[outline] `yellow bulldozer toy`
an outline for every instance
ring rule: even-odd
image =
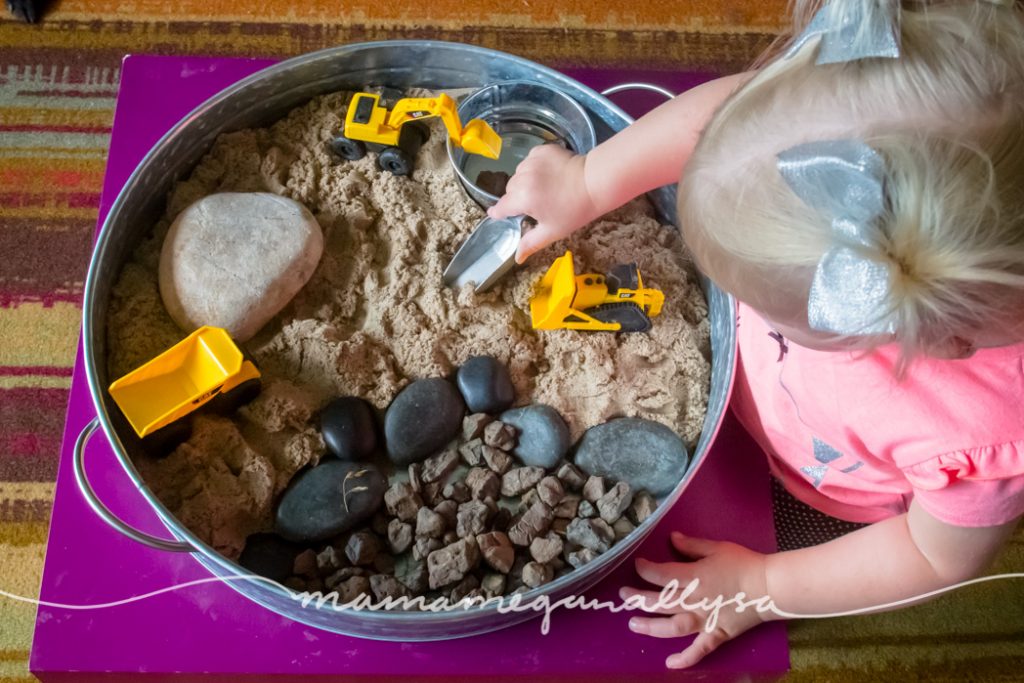
[[[235,344],[226,330],[204,325],[167,350],[111,384],[107,390],[145,445],[159,444],[158,450],[166,450],[187,439],[191,429],[180,419],[201,408],[212,412],[227,413],[254,399],[260,390],[260,373],[253,362]]]
[[[381,93],[360,92],[354,95],[348,107],[343,132],[331,141],[331,148],[338,156],[353,161],[363,158],[368,150],[378,153],[378,166],[395,175],[408,175],[413,170],[416,154],[429,136],[429,128],[417,122],[432,117],[440,117],[453,143],[471,153],[497,160],[500,155],[502,143],[500,136],[482,119],[473,119],[464,125],[460,121],[455,100],[443,93],[436,97],[399,99],[390,110],[381,104]]]
[[[645,332],[652,326],[651,318],[660,314],[664,301],[664,295],[660,290],[644,288],[637,264],[618,264],[605,275],[591,273],[580,275],[575,274],[572,252],[568,251],[556,259],[541,280],[536,292],[529,302],[533,329],[570,329],[600,331]]]

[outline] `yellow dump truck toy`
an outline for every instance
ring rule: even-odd
[[[229,412],[255,397],[260,387],[260,371],[235,344],[226,330],[208,326],[200,328],[172,347],[110,385],[109,392],[139,437],[148,437],[204,406],[220,412]]]
[[[652,325],[651,318],[660,314],[665,297],[660,290],[644,288],[637,264],[617,265],[604,275],[590,273],[581,275],[575,275],[572,252],[568,251],[556,259],[541,280],[536,292],[529,302],[533,329],[568,329],[601,331],[646,332]]]
[[[398,100],[390,110],[381,104],[381,94],[361,92],[354,95],[348,107],[343,132],[330,142],[331,149],[341,157],[353,161],[363,158],[368,150],[378,153],[378,166],[395,175],[408,175],[413,170],[416,154],[429,135],[429,129],[417,121],[437,116],[442,120],[453,143],[471,153],[497,160],[500,155],[502,142],[497,133],[482,119],[474,119],[463,125],[459,118],[455,101],[445,94],[429,98],[406,98]]]

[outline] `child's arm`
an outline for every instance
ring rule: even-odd
[[[535,219],[538,225],[523,237],[516,260],[521,263],[531,254],[554,242],[567,236],[580,227],[648,191],[677,181],[705,126],[720,104],[753,74],[741,73],[708,82],[683,93],[652,111],[584,156],[576,156],[555,145],[544,145],[533,149],[508,183],[506,194],[487,213],[495,219],[524,213]]]
[[[983,571],[1016,526],[1016,521],[995,527],[965,528],[942,523],[913,502],[908,513],[879,522],[822,545],[766,556],[732,543],[689,538],[673,533],[673,545],[683,554],[696,559],[693,563],[655,563],[637,559],[637,572],[643,579],[661,586],[674,578],[684,587],[695,578],[700,579],[700,589],[685,600],[689,605],[721,595],[727,600],[742,591],[751,600],[767,595],[779,610],[794,614],[827,614],[867,608],[913,598],[974,577]],[[667,666],[681,668],[691,666],[720,645],[761,622],[780,618],[770,613],[758,614],[752,607],[739,614],[728,605],[721,610],[716,627],[710,633],[703,631],[708,612],[680,609],[659,612],[663,617],[632,617],[629,627],[634,631],[658,637],[677,637],[697,633],[697,637],[688,648],[668,659]],[[623,588],[621,596],[644,595],[652,605],[660,592]]]
[[[895,602],[973,578],[983,572],[1015,528],[1016,521],[993,527],[958,527],[939,521],[913,501],[907,514],[892,518],[819,546],[768,556],[766,564],[767,589],[776,605],[783,611],[806,613],[830,613]]]

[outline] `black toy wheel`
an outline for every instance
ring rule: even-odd
[[[378,163],[381,169],[391,173],[397,176],[407,176],[413,171],[413,160],[406,152],[399,148],[395,147],[389,147],[381,152],[378,157]]]
[[[213,397],[203,408],[210,412],[222,415],[229,415],[244,405],[248,404],[258,396],[261,390],[261,382],[257,377],[244,382],[228,392],[219,394]]]
[[[343,158],[351,161],[355,161],[362,158],[366,155],[367,151],[366,145],[361,141],[348,138],[343,135],[339,135],[330,142],[330,148],[334,153]]]
[[[146,453],[156,458],[165,458],[179,446],[190,438],[192,432],[190,416],[186,416],[167,425],[151,433],[142,439],[142,444]]]

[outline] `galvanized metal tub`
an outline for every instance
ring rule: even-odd
[[[366,638],[411,641],[447,639],[493,631],[533,617],[534,611],[500,611],[496,605],[440,613],[337,610],[302,606],[286,588],[267,581],[237,578],[249,572],[216,552],[175,519],[144,482],[133,464],[130,428],[106,390],[112,379],[107,370],[106,327],[111,289],[128,258],[164,210],[164,201],[174,181],[188,174],[220,133],[269,124],[316,95],[373,84],[397,87],[471,88],[502,80],[531,79],[560,88],[577,99],[591,116],[600,142],[630,123],[631,119],[609,100],[561,73],[516,56],[468,45],[429,41],[390,41],[347,45],[293,58],[254,74],[206,101],[170,130],[143,159],[118,196],[104,224],[90,264],[85,289],[83,311],[83,343],[87,377],[97,416],[77,439],[74,466],[79,486],[93,510],[116,530],[145,544],[167,551],[190,553],[215,576],[229,578],[228,585],[252,600],[285,617],[326,630]],[[735,304],[730,297],[705,280],[711,321],[712,372],[710,401],[704,427],[687,471],[656,512],[628,537],[587,565],[520,597],[524,605],[542,595],[553,601],[582,592],[627,558],[682,493],[706,455],[722,421],[735,370]],[[130,480],[176,540],[158,539],[133,529],[107,510],[88,484],[83,459],[86,441],[100,426]],[[664,221],[675,223],[674,188],[663,188],[649,195]]]

